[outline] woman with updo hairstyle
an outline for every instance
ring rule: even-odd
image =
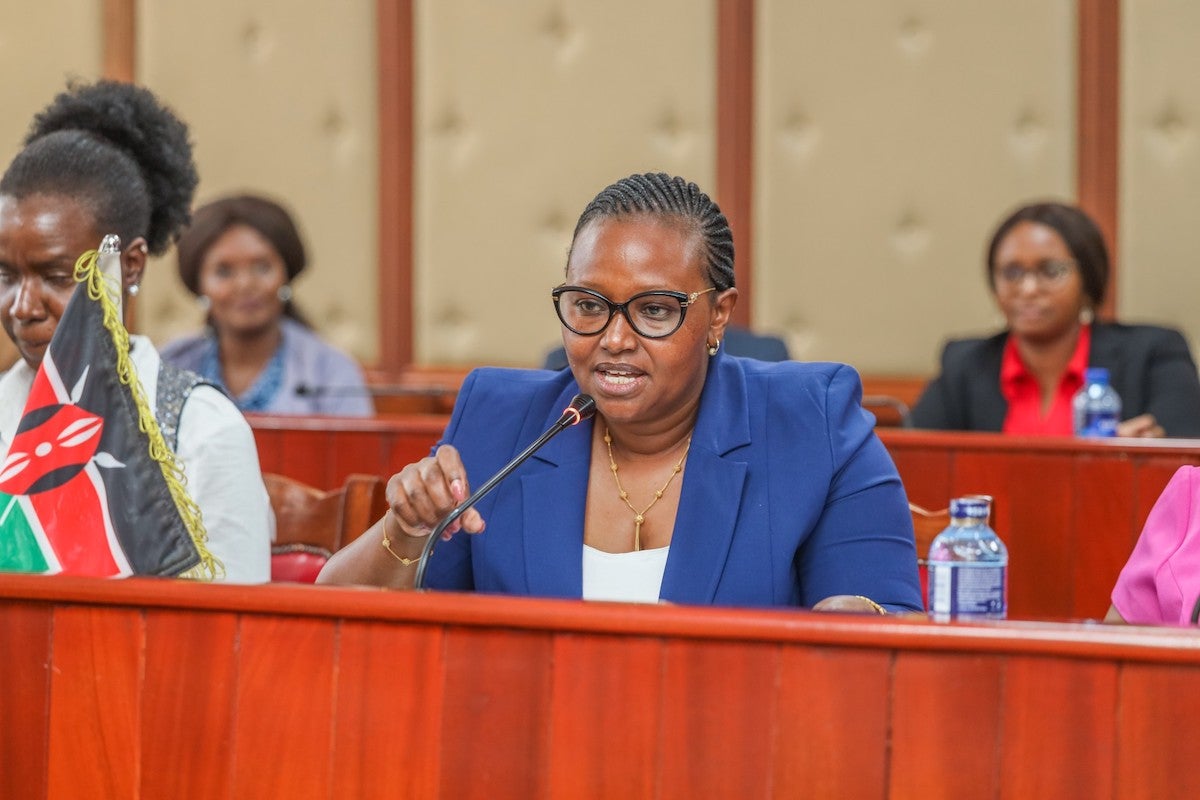
[[[204,332],[174,341],[163,347],[163,357],[177,366],[192,370],[227,390],[243,412],[309,415],[371,416],[375,411],[359,365],[349,356],[318,338],[294,304],[292,282],[307,266],[305,247],[292,217],[280,204],[261,196],[245,194],[222,198],[199,208],[177,244],[179,277],[208,314]]]
[[[0,178],[0,320],[22,358],[0,378],[0,461],[8,454],[40,364],[75,287],[74,264],[83,253],[97,249],[106,234],[120,236],[123,291],[127,298],[137,295],[149,255],[164,254],[187,221],[197,179],[187,127],[148,90],[128,84],[104,81],[89,85],[72,85],[35,118],[23,148]],[[273,523],[252,433],[243,416],[221,390],[193,374],[164,363],[148,338],[130,336],[130,358],[167,444],[175,452],[208,533],[208,549],[221,565],[224,579],[239,582],[269,581],[269,549]]]
[[[1111,384],[1123,402],[1118,437],[1200,437],[1200,377],[1186,341],[1178,331],[1164,327],[1097,321],[1094,317],[1108,290],[1109,258],[1099,226],[1078,207],[1058,202],[1042,202],[1019,207],[1001,222],[987,246],[984,265],[988,286],[1007,323],[1005,329],[989,337],[954,340],[944,345],[940,374],[927,386],[911,413],[912,424],[917,428],[992,431],[1021,435],[1072,435],[1072,398],[1083,385],[1087,367],[1107,367]]]
[[[424,586],[451,590],[622,601],[803,608],[873,614],[922,609],[911,515],[897,471],[860,404],[861,384],[855,370],[840,364],[759,361],[730,355],[722,345],[737,296],[731,228],[715,202],[693,182],[659,173],[629,175],[601,191],[581,214],[567,257],[563,283],[549,291],[570,368],[558,371],[479,368],[466,377],[439,447],[433,455],[405,467],[387,483],[389,510],[372,529],[333,556],[318,577],[321,582],[413,588],[426,542],[447,513],[561,418],[579,423],[554,438],[447,529],[448,536],[425,562]],[[580,394],[595,401],[593,418],[565,410]]]

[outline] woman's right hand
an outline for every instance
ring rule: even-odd
[[[470,489],[459,451],[451,445],[443,445],[431,456],[406,466],[388,481],[386,495],[391,514],[406,535],[421,538],[428,536],[443,518],[469,496]],[[485,528],[485,521],[475,509],[471,507],[442,533],[445,540],[460,529],[470,533],[481,533]]]

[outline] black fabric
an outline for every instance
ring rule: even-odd
[[[1093,326],[1088,365],[1110,369],[1110,382],[1122,400],[1122,420],[1148,413],[1152,414],[1170,437],[1200,437],[1200,378],[1185,339],[1177,330],[1154,326],[1096,322]],[[1000,372],[1007,331],[986,338],[954,340],[946,343],[941,358],[941,372],[925,389],[911,413],[911,425],[917,428],[952,430],[1001,431],[1008,408],[1000,387]]]

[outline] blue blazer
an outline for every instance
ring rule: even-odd
[[[845,365],[789,362],[769,363],[719,354],[711,360],[682,480],[681,497],[659,597],[670,602],[735,606],[809,606],[832,594],[865,595],[894,610],[922,610],[912,523],[905,492],[891,458],[873,431],[874,419],[860,407],[861,386],[857,373]],[[487,527],[481,535],[459,534],[437,545],[428,567],[427,585],[437,588],[567,598],[582,597],[582,548],[592,420],[560,433],[478,504]],[[486,368],[473,371],[464,382],[443,440],[461,451],[472,487],[479,486],[554,423],[579,389],[570,372]]]

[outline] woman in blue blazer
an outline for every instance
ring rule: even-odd
[[[468,532],[438,544],[427,566],[426,585],[436,588],[557,597],[751,606],[794,606],[873,613],[922,609],[911,518],[900,477],[861,406],[858,374],[845,365],[760,362],[726,355],[719,347],[735,301],[732,236],[724,215],[695,184],[660,174],[630,176],[605,189],[585,210],[576,228],[563,285],[553,291],[571,371],[480,369],[464,381],[450,424],[435,454],[402,470],[387,486],[391,510],[372,530],[329,560],[320,581],[410,587],[424,540],[442,517],[554,423],[581,390],[595,399],[597,416],[554,438],[451,528]]]

